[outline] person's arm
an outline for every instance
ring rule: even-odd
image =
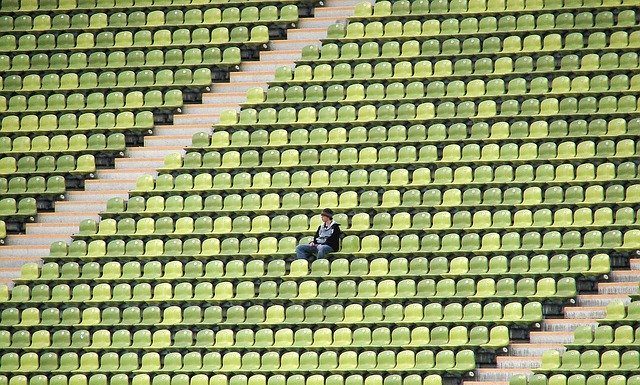
[[[330,246],[334,251],[338,251],[341,234],[341,230],[338,224],[333,225],[333,231],[331,235],[327,238],[326,244]]]
[[[317,238],[319,235],[319,233],[320,227],[318,227],[311,242],[309,244],[313,246],[315,245],[315,242]]]

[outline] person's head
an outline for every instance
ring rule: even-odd
[[[328,208],[324,209],[323,209],[321,213],[321,218],[324,224],[325,223],[329,223],[332,219],[334,214],[332,210]]]

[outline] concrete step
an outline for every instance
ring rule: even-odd
[[[68,207],[62,210],[58,210],[56,205],[56,212],[71,212],[69,211],[81,212],[87,209],[87,205],[83,207],[79,205],[91,204],[97,202],[102,202],[104,205],[109,198],[119,197],[125,199],[128,197],[128,189],[120,189],[118,190],[94,191],[83,191],[68,197],[67,201],[57,202],[57,204],[66,206],[64,207]],[[73,208],[78,208],[82,207],[80,210],[73,210]],[[65,205],[69,204],[69,206]]]
[[[137,180],[140,176],[148,174],[151,170],[147,168],[140,168],[136,169],[132,168],[128,168],[126,169],[120,169],[100,170],[98,173],[100,179],[99,182],[102,183],[107,183],[107,181],[118,180],[130,179]]]
[[[120,170],[129,169],[143,168],[155,169],[162,166],[164,161],[164,157],[156,157],[152,158],[144,158],[140,159],[136,158],[122,158],[116,159],[115,168]]]
[[[246,99],[246,92],[240,91],[237,92],[231,91],[227,92],[214,92],[204,93],[202,96],[202,103],[223,103],[236,104],[244,102]],[[218,88],[226,84],[228,87],[229,83],[214,83],[212,87],[214,91]],[[264,84],[262,87],[266,87]]]
[[[268,72],[275,71],[277,67],[286,66],[292,66],[292,60],[271,60],[263,60],[243,63],[241,67],[242,72]]]
[[[0,271],[0,279],[3,280],[18,278],[20,277],[21,270],[22,269],[18,268],[13,267],[15,268],[1,268]]]
[[[50,246],[37,245],[33,246],[17,245],[5,245],[0,247],[0,264],[4,267],[20,267],[24,262],[31,261],[39,261],[43,257],[49,254]]]
[[[88,212],[100,212],[106,210],[106,202],[101,200],[93,201],[86,200],[77,201],[69,202],[66,201],[56,202],[55,207],[55,213],[72,212],[77,212],[80,210],[84,210]],[[124,196],[120,196],[125,199],[129,196],[125,192]]]
[[[308,38],[310,39],[290,40],[279,40],[270,42],[269,45],[270,49],[275,50],[300,50],[305,47],[309,45],[320,45],[318,38]]]
[[[375,1],[371,0],[326,0],[322,3],[324,3],[324,7],[333,7],[348,6],[353,7],[358,4],[364,2],[364,1],[373,3]],[[316,13],[318,9],[322,9],[322,7],[318,7],[317,9],[316,7]]]
[[[239,72],[234,72],[230,74],[230,84],[237,83],[265,82],[272,81],[275,77],[275,70],[270,70],[266,71]],[[175,122],[177,116],[173,118]]]
[[[98,180],[90,181],[93,183],[86,183],[85,187],[87,191],[100,191],[104,192],[114,190],[112,189],[127,190],[131,190],[134,186],[135,188],[136,178],[131,178],[127,179],[123,178],[122,179],[108,180]]]
[[[176,125],[165,125],[157,126],[154,130],[154,137],[156,135],[160,136],[165,135],[192,135],[196,133],[211,129],[211,126],[206,124],[196,125]],[[185,106],[185,112],[194,108],[198,108],[201,104],[195,104],[191,105]]]
[[[462,381],[462,385],[509,385],[509,381],[481,381],[465,380],[467,381]]]
[[[185,109],[185,114],[200,114],[204,113],[218,115],[222,112],[228,110],[240,110],[240,107],[238,103],[231,103],[214,102],[210,103],[207,103],[192,105]],[[212,128],[204,123],[202,124],[182,125],[180,126],[188,128],[193,127],[194,131],[197,127],[199,131],[189,132],[192,134],[202,131],[203,128]]]
[[[224,110],[217,110],[214,112],[210,112],[204,111],[197,113],[191,113],[174,117],[174,121],[178,124],[197,124],[195,125],[204,124],[209,125],[210,127],[219,122],[220,112],[225,111]],[[192,135],[188,136],[189,141],[185,144],[182,140],[179,144],[183,146],[187,146],[191,144],[191,136]],[[145,145],[148,143],[145,139]]]
[[[91,212],[87,211],[75,212],[64,212],[44,213],[38,214],[37,222],[42,223],[66,223],[73,222],[78,223],[85,219],[90,219],[99,220],[100,218],[98,212]]]
[[[621,270],[611,271],[611,281],[616,282],[640,282],[640,270],[629,270],[623,271]]]
[[[547,319],[543,321],[542,328],[543,331],[558,331],[573,332],[577,327],[582,326],[592,326],[596,324],[595,320],[589,319]]]
[[[562,352],[567,349],[561,344],[555,344],[547,343],[543,344],[527,343],[511,343],[509,346],[509,356],[534,357],[541,357],[544,352],[548,350],[554,350]]]
[[[574,335],[572,331],[531,331],[530,334],[530,344],[563,344],[572,342]]]
[[[587,295],[579,295],[577,298],[577,304],[582,307],[582,306],[591,307],[606,307],[609,303],[613,301],[624,300],[628,299],[628,294],[589,294]]]
[[[7,245],[12,246],[45,246],[49,247],[51,244],[57,240],[68,238],[71,234],[63,233],[56,233],[52,234],[31,234],[27,235],[23,234],[16,234],[11,237],[7,238]]]
[[[634,294],[638,293],[638,282],[599,282],[598,285],[598,292],[601,294],[618,294],[622,295],[627,294]]]
[[[151,148],[156,147],[175,147],[177,152],[182,151],[184,147],[190,146],[192,142],[192,134],[187,133],[183,135],[162,135],[150,137],[145,137],[144,142],[145,147]],[[217,116],[215,121],[218,121]]]
[[[513,376],[520,375],[526,375],[528,376],[532,374],[531,369],[525,368],[480,368],[476,370],[476,379],[481,382],[492,382],[496,381],[501,382],[508,382]]]
[[[334,7],[324,7],[315,9],[314,19],[323,20],[330,20],[330,23],[325,26],[333,24],[337,21],[342,21],[346,19],[346,16],[350,15],[353,11],[353,6],[336,6]],[[307,21],[303,18],[299,24],[301,28],[303,25],[303,21]]]
[[[127,150],[127,153],[130,158],[137,158],[141,159],[146,158],[156,158],[160,157],[164,158],[167,154],[168,155],[184,149],[180,146],[163,146],[165,147],[154,146],[153,148],[139,147],[134,147]]]
[[[212,91],[216,93],[227,93],[233,91],[241,92],[246,96],[246,91],[250,89],[250,88],[259,87],[266,89],[267,87],[266,79],[262,79],[257,81],[237,82],[229,83],[214,83],[212,86]],[[207,98],[206,100],[208,101],[211,99]]]
[[[66,234],[70,235],[78,232],[79,228],[78,224],[72,223],[31,223],[27,224],[25,233],[28,235],[41,235],[62,234]]]
[[[498,356],[496,359],[496,367],[502,369],[523,369],[521,368],[531,369],[539,367],[541,362],[541,356]]]
[[[302,41],[314,39],[318,39],[319,40],[327,36],[327,27],[317,27],[315,28],[308,28],[292,29],[287,32],[287,41]]]
[[[291,63],[301,58],[301,54],[300,50],[283,50],[279,51],[260,51],[260,61],[287,61]],[[315,19],[310,19],[309,23],[310,22]]]
[[[564,309],[564,315],[566,319],[570,319],[574,320],[576,319],[593,320],[597,319],[602,318],[606,315],[605,307],[590,306],[580,306],[576,307],[569,307]]]

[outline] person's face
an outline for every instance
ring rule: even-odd
[[[329,217],[325,215],[321,215],[321,219],[323,223],[327,223],[330,222],[330,218]]]

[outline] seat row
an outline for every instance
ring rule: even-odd
[[[342,225],[342,230],[347,234],[373,232],[385,233],[436,232],[440,230],[474,230],[503,229],[507,230],[531,228],[547,229],[552,228],[635,228],[640,226],[640,214],[628,206],[614,211],[609,206],[594,210],[587,208],[573,209],[563,208],[554,211],[547,209],[532,210],[526,209],[516,211],[502,210],[495,211],[481,210],[473,212],[462,210],[453,212],[443,211],[433,213],[425,212],[410,213],[400,212],[394,214],[382,213],[375,216],[372,224],[368,214],[363,213],[356,214],[349,219],[346,214],[337,214],[334,219]],[[271,218],[267,215],[246,216],[242,215],[233,217],[223,215],[213,218],[209,216],[199,216],[195,218],[187,216],[175,220],[168,216],[138,219],[128,218],[117,220],[110,218],[104,219],[98,222],[92,219],[82,220],[77,238],[88,238],[93,239],[142,238],[167,236],[212,235],[272,234],[285,235],[289,234],[310,235],[314,234],[320,221],[319,215],[310,218],[305,214],[291,215],[278,215]]]
[[[0,112],[4,115],[24,113],[64,112],[82,110],[101,110],[105,109],[120,110],[124,108],[131,109],[175,109],[183,106],[183,96],[182,91],[173,89],[165,92],[154,90],[144,93],[140,91],[124,92],[117,91],[108,93],[96,92],[85,95],[81,93],[75,93],[67,95],[60,93],[47,95],[33,94],[28,97],[24,95],[15,95],[10,97],[7,104],[7,98],[0,94]]]
[[[60,196],[64,194],[66,190],[66,184],[64,176],[51,176],[47,178],[40,176],[34,176],[29,178],[19,177],[0,178],[0,195],[5,196],[15,196],[32,195],[35,197],[41,197],[45,195],[49,195]]]
[[[216,305],[204,307],[194,305],[185,307],[171,306],[162,309],[156,306],[148,305],[142,308],[135,306],[126,306],[121,310],[118,306],[103,307],[66,307],[62,310],[56,307],[51,307],[39,309],[34,307],[19,308],[7,307],[2,310],[0,325],[6,328],[33,329],[41,326],[70,328],[75,327],[83,329],[89,326],[126,326],[132,329],[153,325],[182,325],[187,326],[200,325],[223,326],[252,325],[281,327],[285,325],[298,326],[302,325],[335,327],[337,325],[362,326],[435,325],[446,325],[452,327],[460,325],[526,325],[542,321],[542,305],[538,302],[508,302],[504,305],[498,302],[479,303],[470,301],[464,305],[453,301],[444,305],[440,303],[415,303],[382,305],[375,303],[368,304],[352,303],[348,305],[338,304],[323,306],[318,304],[285,306],[273,304],[266,306],[256,304],[246,307],[235,305],[224,309]]]
[[[55,374],[50,377],[43,374],[37,374],[29,378],[25,375],[16,375],[8,377],[0,374],[0,382],[4,385],[80,385],[89,383],[97,385],[214,385],[264,385],[268,384],[275,385],[375,385],[442,385],[442,377],[437,374],[430,374],[423,376],[416,374],[401,375],[397,374],[384,375],[376,374],[367,375],[353,374],[348,375],[336,374],[326,375],[318,374],[312,374],[306,377],[299,374],[288,376],[280,374],[271,375],[257,374],[237,374],[233,375],[217,374],[209,376],[205,374],[160,374],[152,376],[148,374],[135,374],[130,376],[122,373],[109,376],[102,374],[74,374],[68,376],[64,374]]]
[[[125,135],[121,133],[115,133],[108,136],[99,133],[88,135],[82,134],[75,134],[71,136],[63,135],[55,135],[51,137],[44,135],[39,135],[32,138],[25,136],[14,137],[13,141],[10,137],[0,137],[0,145],[3,149],[0,153],[12,155],[28,155],[34,153],[39,155],[45,153],[66,153],[89,152],[99,152],[106,151],[119,153],[124,152],[126,146],[125,141]]]
[[[27,220],[34,220],[37,213],[36,199],[29,197],[17,200],[13,198],[4,198],[0,199],[0,219],[6,222],[21,222]]]
[[[638,202],[639,185],[635,184],[628,187],[614,184],[605,188],[599,184],[586,187],[572,186],[565,189],[555,186],[544,189],[535,186],[524,189],[513,187],[502,190],[496,187],[487,189],[483,191],[477,188],[462,190],[453,188],[442,191],[438,188],[424,191],[409,189],[397,199],[390,196],[384,201],[384,205],[375,204],[370,207],[384,210],[395,208],[417,210],[437,207],[448,208],[478,208],[495,209],[497,205],[509,208],[527,206],[534,208],[546,207],[613,204],[628,206]],[[171,195],[166,198],[160,195],[136,196],[125,202],[120,198],[113,198],[108,202],[106,211],[101,214],[105,217],[142,217],[152,215],[191,215],[211,213],[260,212],[272,214],[280,212],[291,214],[313,211],[326,206],[325,203],[336,203],[329,195],[312,192],[301,194],[292,192],[284,194],[266,194],[262,197],[254,193],[243,196],[232,194],[224,196],[213,194],[203,197],[199,195]],[[348,211],[350,206],[336,207],[337,212]],[[360,202],[365,197],[361,195]]]
[[[533,141],[537,139],[545,139],[568,140],[574,138],[586,139],[587,137],[600,138],[630,135],[637,135],[640,131],[640,119],[614,118],[586,120],[578,119],[568,122],[564,120],[537,121],[496,122],[490,125],[484,122],[479,122],[469,125],[462,123],[447,125],[439,123],[427,126],[420,124],[408,126],[403,125],[363,127],[359,126],[350,128],[338,127],[327,129],[323,127],[297,129],[290,132],[284,129],[265,130],[215,129],[213,133],[201,132],[193,134],[191,148],[204,149],[235,149],[294,146],[299,148],[304,146],[333,145],[346,144],[357,145],[369,143],[432,142],[436,143],[453,142],[460,144],[471,141]]]
[[[374,80],[381,82],[387,82],[403,80],[420,80],[429,78],[430,81],[455,77],[465,80],[472,75],[479,78],[513,75],[524,75],[533,72],[542,74],[558,72],[570,73],[574,71],[593,73],[619,69],[636,69],[638,65],[638,58],[636,53],[627,53],[620,55],[614,52],[599,54],[588,53],[581,56],[569,54],[557,59],[547,55],[535,57],[520,55],[515,61],[511,57],[487,58],[458,59],[453,61],[448,59],[411,61],[407,60],[389,61],[377,59],[373,65],[367,62],[359,63],[333,63],[342,57],[337,50],[326,49],[318,53],[316,48],[302,50],[308,61],[319,62],[313,65],[301,64],[294,69],[286,67],[276,67],[276,86],[291,86],[291,82],[307,87],[309,82],[340,83]],[[393,55],[393,47],[383,48],[383,55],[395,59],[399,56],[403,59],[411,59],[403,54]],[[369,56],[377,57],[378,48],[374,45],[372,55],[366,54],[363,59]],[[356,59],[359,55],[356,50],[353,54],[344,53],[347,57],[352,56]],[[349,45],[344,45],[341,51],[346,51]],[[332,65],[323,62],[331,59]]]
[[[286,107],[279,110],[268,108],[258,110],[251,108],[244,109],[239,112],[235,110],[224,110],[220,116],[220,121],[216,127],[225,128],[236,126],[244,129],[269,127],[278,128],[285,125],[291,129],[317,124],[336,125],[360,125],[387,122],[391,121],[396,122],[421,123],[425,121],[449,121],[453,119],[462,120],[505,119],[521,117],[525,118],[542,116],[556,118],[560,115],[572,115],[601,116],[633,114],[639,111],[637,99],[635,95],[611,96],[596,97],[528,98],[521,101],[515,98],[502,100],[498,103],[494,100],[452,102],[446,101],[435,104],[430,102],[418,103],[404,103],[398,106],[391,104],[378,105],[365,103],[359,107],[348,105],[339,107],[327,106],[321,108],[307,107],[297,110],[293,107]]]
[[[42,116],[32,115],[27,115],[20,118],[16,116],[7,116],[3,118],[0,127],[0,132],[5,135],[13,134],[22,135],[29,133],[42,134],[47,132],[64,133],[75,133],[90,134],[95,130],[111,134],[115,131],[133,132],[134,131],[150,132],[154,125],[154,119],[152,111],[143,111],[134,113],[129,111],[116,113],[106,112],[97,114],[89,112],[76,115],[72,113],[63,114],[59,117],[53,114],[47,114]]]
[[[582,254],[568,256],[564,254],[536,255],[530,258],[524,255],[484,257],[476,256],[471,258],[462,256],[451,259],[444,257],[435,257],[428,260],[422,256],[409,260],[405,257],[377,258],[369,262],[364,258],[356,258],[350,261],[344,258],[334,259],[331,263],[323,259],[314,260],[311,264],[305,260],[296,260],[287,266],[285,259],[274,259],[267,263],[258,259],[246,261],[238,260],[212,260],[206,263],[198,260],[186,262],[176,260],[163,262],[157,261],[150,261],[143,264],[137,261],[123,263],[112,261],[101,264],[97,262],[87,262],[81,266],[76,262],[59,263],[55,262],[47,262],[40,268],[36,263],[27,263],[22,266],[20,278],[16,282],[20,283],[29,282],[35,284],[41,282],[74,281],[96,282],[173,280],[259,278],[274,277],[298,278],[311,277],[386,277],[390,276],[403,277],[456,277],[489,275],[494,276],[520,276],[552,274],[573,275],[595,275],[608,273],[610,269],[609,256],[605,254],[597,254],[592,257]],[[176,240],[173,247],[180,248],[182,243]]]
[[[88,13],[57,13],[53,16],[46,14],[42,14],[32,17],[30,15],[0,16],[0,32],[35,31],[101,30],[116,28],[176,26],[190,25],[194,26],[199,25],[252,23],[296,22],[298,18],[298,7],[294,4],[284,6],[280,9],[274,5],[269,5],[259,8],[255,6],[248,6],[241,9],[237,7],[213,8],[193,8],[189,9],[185,12],[179,9],[165,11],[161,10],[124,12],[117,12],[108,15],[102,12]]]
[[[606,75],[597,75],[593,77],[579,76],[572,79],[566,76],[555,77],[550,83],[548,77],[535,77],[530,80],[518,77],[509,80],[505,88],[505,81],[501,79],[484,80],[476,79],[466,82],[462,80],[453,80],[447,83],[438,80],[430,82],[426,85],[420,81],[415,81],[405,85],[399,81],[386,85],[382,83],[372,83],[368,85],[353,83],[345,89],[342,85],[332,85],[325,88],[316,85],[305,90],[300,86],[295,86],[285,89],[281,87],[272,87],[266,92],[260,88],[250,90],[247,106],[256,108],[273,107],[273,105],[291,104],[314,105],[339,102],[347,104],[365,101],[417,100],[446,98],[448,99],[493,97],[522,95],[523,96],[544,95],[549,93],[582,95],[629,91],[633,89],[640,89],[640,75],[635,75],[631,79],[624,73],[610,78]]]
[[[308,77],[308,67],[325,64],[331,60],[333,64],[332,78],[341,79],[357,79],[364,80],[373,78],[379,81],[414,78],[446,78],[452,76],[460,77],[464,79],[471,75],[480,76],[487,76],[518,74],[522,75],[533,72],[540,73],[579,71],[599,71],[621,69],[634,69],[638,67],[638,54],[633,52],[620,53],[604,51],[600,53],[577,52],[581,55],[568,53],[558,58],[548,55],[519,55],[515,58],[501,55],[495,58],[479,56],[468,58],[438,59],[418,60],[411,44],[407,43],[401,46],[395,42],[388,42],[381,46],[375,42],[368,42],[361,47],[350,42],[340,46],[333,44],[326,44],[319,48],[315,46],[307,46],[302,49],[302,59],[297,66],[305,66],[299,70],[299,77]],[[288,71],[282,67],[278,67],[277,80],[284,78],[293,78],[295,71]],[[372,64],[366,61],[371,58]]]
[[[436,145],[430,144],[414,146],[395,146],[389,145],[381,147],[368,146],[359,148],[338,146],[321,150],[312,148],[301,151],[297,149],[287,149],[281,152],[275,149],[268,149],[263,152],[253,149],[242,151],[233,150],[227,151],[210,150],[203,153],[194,151],[187,152],[182,158],[178,153],[166,155],[161,171],[184,169],[206,169],[215,168],[221,171],[231,168],[243,169],[250,168],[261,171],[287,168],[334,165],[391,165],[396,164],[403,166],[409,163],[459,166],[471,162],[478,162],[490,164],[494,162],[532,163],[578,159],[597,159],[632,158],[640,154],[640,146],[633,139],[607,140],[597,142],[590,140],[576,141],[529,143],[518,144],[514,143],[502,144],[491,143],[482,145],[474,143],[462,146],[458,144],[449,144],[440,149]],[[346,169],[342,178],[346,180],[348,174]]]
[[[633,301],[627,305],[621,301],[616,300],[608,304],[606,310],[606,315],[603,319],[599,320],[599,324],[608,323],[621,324],[637,322],[640,318],[640,301]]]
[[[30,95],[34,92],[77,91],[92,91],[99,87],[109,91],[115,88],[123,88],[127,90],[131,88],[138,88],[147,89],[151,88],[184,87],[192,86],[197,87],[208,87],[211,83],[211,70],[207,68],[199,68],[193,71],[187,68],[178,70],[164,69],[157,72],[150,70],[143,70],[136,72],[129,70],[119,72],[107,71],[98,73],[94,72],[84,72],[79,77],[77,73],[68,73],[61,76],[54,74],[41,75],[37,74],[26,75],[23,79],[20,75],[11,75],[4,78],[2,92],[7,93],[22,92]]]
[[[426,235],[421,238],[414,234],[405,235],[401,238],[396,235],[386,235],[382,241],[375,235],[366,235],[361,241],[357,236],[351,235],[344,238],[342,251],[334,253],[336,257],[366,257],[373,258],[387,256],[392,253],[400,255],[410,253],[419,256],[434,256],[441,254],[452,258],[463,253],[493,253],[499,255],[509,252],[544,252],[567,251],[567,252],[625,250],[632,249],[637,246],[640,230],[629,230],[625,231],[611,230],[604,232],[593,230],[582,235],[579,231],[572,230],[566,232],[552,231],[541,233],[535,231],[522,233],[510,232],[503,234],[488,232],[482,235],[475,233],[467,233],[462,237],[456,233]],[[243,256],[257,258],[291,256],[298,242],[304,243],[310,241],[311,237],[305,237],[300,241],[293,237],[266,237],[262,238],[248,237],[241,239],[228,237],[222,240],[215,238],[208,238],[202,242],[199,238],[186,239],[182,245],[182,252],[170,241],[165,241],[172,246],[167,248],[164,241],[160,239],[144,241],[135,239],[127,242],[120,240],[105,241],[101,240],[94,240],[88,243],[83,241],[74,241],[70,246],[63,242],[52,243],[50,255],[43,258],[48,261],[79,260],[83,261],[100,260],[106,261],[118,259],[129,260],[133,257],[143,259],[154,259],[175,258],[180,256],[196,258],[218,256],[225,259]]]
[[[35,353],[5,353],[0,356],[0,373],[29,372],[29,374],[60,373],[181,373],[223,373],[227,374],[246,373],[289,373],[293,374],[328,373],[396,373],[467,373],[475,369],[474,353],[470,350],[462,350],[456,353],[450,350],[443,350],[437,353],[430,350],[401,350],[397,351],[385,350],[380,352],[365,350],[360,352],[346,351],[340,353],[325,351],[321,353],[310,351],[302,353],[291,351],[282,353],[276,352],[259,353],[255,352],[240,353],[236,352],[209,352],[205,354],[198,352],[167,354],[163,356],[155,352],[140,354],[132,352],[120,354],[116,353],[106,353],[101,356],[95,352],[78,353],[70,352],[61,354],[49,353],[39,356]]]
[[[546,350],[542,355],[541,366],[533,372],[550,373],[589,374],[594,372],[607,375],[612,375],[618,373],[627,373],[640,370],[640,352],[636,350],[628,351],[622,353],[616,350],[606,350],[602,352],[595,350],[588,350],[581,352],[574,350],[568,350],[562,353],[550,350]]]
[[[231,28],[221,27],[211,28],[201,27],[193,31],[183,28],[172,31],[168,29],[161,29],[154,32],[147,30],[140,30],[134,34],[130,31],[123,31],[115,33],[107,31],[97,33],[85,32],[76,36],[71,33],[64,33],[57,36],[50,33],[40,35],[24,34],[18,37],[11,34],[3,34],[0,38],[0,52],[11,52],[36,54],[41,51],[48,52],[96,49],[102,49],[106,50],[119,49],[166,47],[171,48],[210,45],[266,44],[269,40],[269,32],[266,26],[261,25],[250,28],[242,26]]]
[[[367,19],[386,18],[390,16],[418,16],[426,14],[456,14],[501,13],[505,11],[560,11],[573,8],[607,7],[634,4],[633,0],[622,1],[618,0],[591,1],[573,0],[536,0],[500,1],[485,0],[477,1],[459,0],[431,1],[410,1],[406,0],[394,1],[383,0],[372,4],[363,2],[356,5],[353,19]]]
[[[582,326],[577,328],[574,332],[574,341],[568,346],[572,349],[580,349],[606,347],[609,349],[616,348],[629,348],[640,344],[640,328],[635,329],[630,325],[626,325],[618,326],[614,328],[609,325],[599,325],[594,329],[590,327]]]
[[[368,21],[364,22],[353,21],[345,25],[334,24],[328,28],[328,38],[346,41],[360,39],[385,39],[412,38],[418,36],[437,36],[443,39],[449,35],[469,35],[506,32],[515,33],[523,32],[527,33],[561,29],[569,31],[576,30],[586,31],[590,29],[613,28],[628,28],[636,25],[636,18],[635,11],[631,9],[621,11],[615,15],[609,10],[592,13],[585,11],[576,14],[569,12],[564,12],[556,15],[548,13],[541,14],[519,13],[517,17],[513,15],[499,17],[487,16],[480,18],[471,17],[462,19],[456,18],[431,19],[426,21],[418,20]]]
[[[610,376],[606,376],[602,374],[593,374],[587,375],[580,373],[570,375],[560,374],[554,374],[549,376],[542,374],[534,374],[528,378],[523,375],[515,375],[510,381],[510,385],[546,385],[550,384],[561,385],[584,385],[588,384],[597,385],[637,385],[640,381],[640,375],[618,374]]]
[[[95,157],[91,154],[84,154],[77,157],[70,155],[63,155],[57,158],[50,156],[43,156],[36,158],[33,156],[24,156],[18,159],[11,156],[0,158],[0,175],[5,176],[20,174],[28,175],[31,174],[75,174],[92,175],[96,170]]]
[[[451,61],[465,57],[476,60],[478,55],[495,59],[496,67],[510,68],[509,63],[513,63],[513,58],[508,59],[504,58],[514,56],[523,57],[527,67],[534,65],[527,57],[539,58],[557,51],[570,55],[566,62],[576,65],[580,62],[576,54],[585,54],[593,50],[602,50],[601,55],[622,49],[632,48],[640,45],[640,30],[630,34],[625,31],[617,31],[607,35],[602,32],[595,32],[587,36],[577,32],[569,33],[564,39],[558,34],[550,34],[544,37],[537,35],[529,35],[523,39],[519,36],[512,36],[504,39],[494,36],[486,38],[482,43],[476,36],[465,39],[451,38],[441,42],[435,39],[430,39],[423,42],[416,40],[408,40],[402,43],[396,42],[382,46],[381,52],[379,44],[370,42],[346,43],[344,49],[337,45],[325,49],[334,57],[336,52],[340,52],[339,60],[355,64],[353,77],[363,78],[371,77],[372,66],[369,62],[376,62],[378,58],[401,59],[413,59],[422,58],[442,63],[433,74],[437,76],[444,76],[446,71],[452,71]],[[491,60],[483,60],[483,65],[490,69]],[[317,65],[332,62],[328,57]],[[633,61],[634,55],[624,56],[626,60]],[[308,49],[307,56],[318,50]],[[303,68],[297,71],[304,73],[309,71]],[[550,58],[544,61],[552,62]],[[281,76],[276,79],[282,81]],[[450,59],[440,61],[437,59]],[[342,56],[343,51],[347,56]],[[342,68],[341,73],[346,71]]]
[[[25,0],[2,0],[2,10],[8,12],[20,12],[29,13],[37,10],[60,11],[82,11],[97,10],[126,9],[137,8],[141,9],[154,8],[164,9],[169,8],[179,8],[190,5],[195,6],[201,6],[204,4],[213,4],[221,6],[228,5],[245,5],[246,3],[242,1],[232,0],[217,0],[202,2],[203,1],[191,0],[47,0],[43,1]],[[265,0],[261,3],[268,2],[270,0]]]
[[[471,278],[464,278],[457,280],[447,278],[438,280],[428,279],[417,280],[404,279],[397,282],[391,279],[382,280],[378,282],[374,280],[363,280],[358,283],[353,280],[323,280],[319,284],[316,280],[284,281],[279,284],[274,281],[263,281],[259,285],[251,281],[231,282],[219,282],[214,285],[210,282],[201,282],[194,285],[189,282],[182,282],[175,285],[165,282],[152,285],[146,282],[132,285],[124,282],[113,286],[102,282],[92,287],[87,284],[81,283],[71,286],[64,284],[52,286],[41,284],[31,287],[24,285],[16,285],[9,295],[5,285],[2,291],[2,302],[5,307],[15,303],[33,304],[40,303],[87,303],[116,304],[126,302],[131,304],[135,302],[146,303],[164,303],[197,304],[202,302],[228,304],[250,301],[276,301],[284,303],[317,300],[342,300],[348,298],[379,301],[399,299],[407,300],[418,299],[436,302],[446,301],[454,298],[460,300],[483,299],[506,300],[513,299],[566,300],[576,295],[576,281],[572,278],[565,277],[558,280],[554,278],[541,278],[537,280],[530,278],[504,278],[497,280],[490,278],[484,278],[477,281]]]
[[[505,347],[510,341],[507,326],[497,326],[490,328],[483,326],[467,327],[462,325],[453,327],[437,326],[431,329],[425,326],[411,327],[360,327],[354,330],[347,327],[336,328],[334,332],[329,328],[312,329],[308,328],[280,328],[274,329],[262,328],[255,331],[251,329],[219,329],[215,331],[208,329],[202,329],[196,332],[189,329],[180,329],[173,331],[166,329],[151,331],[147,329],[140,329],[132,333],[127,329],[110,330],[102,328],[92,332],[85,330],[77,330],[71,334],[69,330],[61,329],[52,333],[48,330],[39,330],[31,332],[22,330],[11,333],[5,330],[0,331],[0,346],[8,350],[25,349],[39,351],[53,349],[73,350],[90,349],[110,350],[123,349],[158,350],[165,349],[169,350],[190,348],[211,350],[282,349],[324,348],[328,350],[339,348],[395,348],[399,347],[450,348],[466,347],[495,349]]]
[[[241,60],[241,52],[239,47],[229,47],[222,50],[216,47],[205,48],[190,48],[183,50],[179,48],[174,48],[164,51],[157,49],[148,51],[134,50],[126,52],[122,51],[115,51],[108,54],[101,51],[96,51],[88,53],[82,52],[75,52],[69,55],[65,53],[57,53],[50,56],[44,53],[37,54],[32,56],[26,54],[8,55],[0,55],[0,69],[7,73],[31,71],[41,72],[52,71],[70,71],[97,70],[107,68],[146,68],[194,66],[217,66],[238,65]]]

